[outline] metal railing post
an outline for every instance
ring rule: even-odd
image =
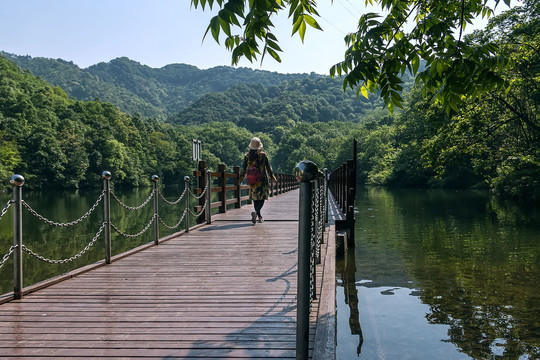
[[[206,214],[207,224],[211,224],[211,183],[212,185],[211,178],[211,171],[207,170],[206,174],[207,178],[207,183],[206,210]]]
[[[300,183],[299,217],[298,244],[298,277],[297,312],[296,354],[296,359],[308,359],[309,329],[309,313],[310,291],[310,278],[311,226],[311,201],[312,183],[309,181]]]
[[[104,191],[104,219],[105,227],[104,231],[105,243],[105,260],[106,264],[111,264],[111,230],[110,207],[110,179],[112,175],[109,171],[104,171],[102,174],[103,183]]]
[[[308,161],[301,161],[296,167],[296,176],[300,183],[299,206],[298,248],[297,300],[297,316],[296,339],[296,359],[300,360],[308,359],[309,351],[309,318],[311,298],[310,290],[311,246],[312,214],[312,194],[313,186],[312,181],[316,178],[318,170],[316,165],[312,162]]]
[[[158,200],[158,183],[159,179],[158,175],[153,175],[152,177],[154,197],[153,201],[154,213],[154,244],[157,245],[159,244],[159,221]]]
[[[190,214],[189,208],[190,204],[189,203],[190,198],[189,193],[190,180],[189,176],[185,176],[184,178],[185,184],[185,189],[186,193],[185,198],[185,209],[186,213],[185,218],[185,223],[186,227],[185,228],[185,232],[188,233],[189,231],[189,212]]]
[[[14,251],[14,299],[22,299],[23,279],[23,261],[22,257],[23,253],[22,244],[22,187],[25,181],[24,176],[16,174],[11,177],[10,182],[13,187],[13,202],[14,206],[13,211],[13,245],[17,246]]]

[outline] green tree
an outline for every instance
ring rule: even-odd
[[[386,15],[367,13],[360,17],[356,31],[345,36],[346,50],[344,60],[330,68],[330,75],[344,76],[344,87],[350,86],[367,97],[369,92],[380,94],[391,111],[402,104],[401,92],[404,74],[408,71],[424,83],[425,88],[435,95],[436,99],[455,109],[462,100],[461,96],[474,97],[505,84],[496,70],[507,63],[497,55],[497,42],[473,43],[463,38],[463,29],[478,16],[491,16],[494,11],[485,0],[460,1],[456,0],[436,0],[427,2],[420,0],[367,0],[366,3],[379,5]],[[224,37],[224,44],[232,53],[232,63],[236,65],[242,56],[253,62],[260,55],[262,61],[267,53],[276,60],[280,61],[278,40],[271,30],[275,27],[271,20],[277,13],[288,11],[292,24],[292,35],[298,33],[302,42],[308,27],[321,29],[316,20],[318,14],[315,0],[280,0],[258,1],[236,0],[191,0],[195,7],[209,8],[218,7],[217,13],[211,20],[207,30],[218,43]],[[405,29],[406,23],[413,23],[410,30]],[[419,71],[422,62],[426,65],[424,71]],[[494,6],[498,5],[500,1],[494,0]],[[511,0],[503,0],[508,6]]]

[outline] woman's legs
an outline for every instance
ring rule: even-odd
[[[265,200],[264,199],[262,200],[255,200],[253,201],[254,207],[256,213],[260,220],[261,218],[262,220],[261,210],[264,204]]]

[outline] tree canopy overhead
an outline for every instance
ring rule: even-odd
[[[346,49],[343,61],[331,67],[330,75],[344,77],[344,88],[350,87],[367,97],[369,92],[380,94],[391,111],[397,106],[402,107],[402,78],[407,71],[418,77],[416,81],[423,82],[427,93],[435,94],[435,99],[445,104],[447,109],[454,108],[466,97],[474,97],[506,84],[498,73],[508,62],[498,54],[496,42],[490,40],[480,44],[468,40],[463,34],[466,25],[472,23],[475,18],[491,16],[500,0],[437,0],[365,0],[366,5],[379,5],[385,16],[375,13],[366,13],[359,18],[357,29],[345,36]],[[322,29],[317,22],[317,2],[313,0],[191,0],[194,6],[212,10],[217,6],[217,14],[211,19],[205,37],[209,32],[218,43],[223,33],[225,37],[224,45],[232,52],[232,64],[236,65],[242,56],[253,62],[261,55],[261,62],[267,53],[279,63],[281,50],[273,31],[272,17],[287,10],[292,21],[292,35],[298,33],[303,42],[307,28]],[[425,69],[420,70],[421,61],[425,63]],[[503,0],[506,5],[510,5],[510,0]]]

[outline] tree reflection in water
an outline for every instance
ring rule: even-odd
[[[359,317],[370,307],[382,337],[382,345],[386,353],[417,353],[406,358],[412,358],[427,354],[428,350],[418,350],[418,344],[429,348],[430,355],[437,354],[437,358],[508,359],[536,359],[540,358],[540,249],[540,210],[497,200],[486,193],[469,191],[429,191],[368,189],[358,193],[356,206],[357,210],[356,247],[341,261],[337,261],[337,269],[348,310],[350,334],[359,336],[358,356],[362,347],[362,356],[377,356],[372,339],[370,323]],[[417,306],[404,294],[408,293],[423,303]],[[448,353],[449,348],[443,343],[455,345],[455,354]]]

